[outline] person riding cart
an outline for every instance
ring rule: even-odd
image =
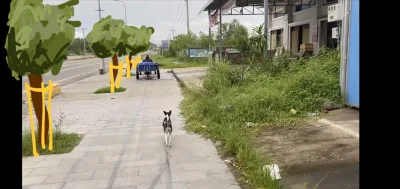
[[[141,62],[153,62],[149,57],[149,55],[146,55],[146,58]]]

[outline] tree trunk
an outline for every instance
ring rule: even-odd
[[[42,134],[41,136],[42,128],[42,103],[44,103],[42,97],[42,92],[36,92],[32,91],[31,94],[32,98],[32,102],[34,109],[35,114],[39,124],[38,131],[38,140],[37,140],[41,145]],[[42,75],[29,74],[28,77],[30,84],[31,88],[41,88],[42,79]],[[45,133],[44,137],[45,143],[48,143],[49,125],[49,117],[46,105],[45,108]]]
[[[118,58],[117,54],[114,54],[113,58],[112,56],[113,66],[118,66]],[[115,83],[117,76],[118,72],[118,68],[113,68],[113,77]]]
[[[129,62],[131,61],[132,57],[133,56],[129,56]],[[130,70],[132,70],[132,64],[130,63]]]

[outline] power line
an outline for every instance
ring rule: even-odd
[[[174,26],[177,20],[180,8],[182,1],[183,0],[180,0],[178,8],[175,19],[174,20],[173,26]]]
[[[170,36],[171,30],[173,33],[172,40],[174,37],[174,31],[175,33],[176,29],[174,29],[175,24],[177,20],[179,12],[181,6],[182,0],[180,0],[178,8],[174,21],[170,30],[168,34],[168,39]]]
[[[185,22],[182,22],[181,21],[183,17],[182,17],[184,10],[183,8],[182,10],[177,23],[178,26],[173,28],[175,28],[175,30],[178,30],[182,24],[183,23]],[[184,19],[182,20],[184,21]]]

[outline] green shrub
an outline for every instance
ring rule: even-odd
[[[242,68],[232,67],[225,64],[218,64],[210,68],[204,80],[202,88],[184,88],[185,98],[182,103],[183,113],[187,121],[189,130],[197,132],[221,141],[229,153],[236,155],[236,160],[242,173],[249,181],[252,188],[279,188],[278,184],[261,171],[262,166],[270,162],[263,158],[252,147],[252,135],[260,126],[282,126],[299,124],[305,119],[306,113],[318,111],[323,103],[327,100],[340,103],[342,99],[340,91],[339,81],[340,59],[338,51],[321,50],[320,54],[309,59],[291,60],[285,55],[275,59],[266,60],[260,63],[251,62],[248,71],[244,73]],[[245,126],[245,122],[253,122],[256,126],[250,129]],[[290,109],[295,109],[297,114],[290,113]]]

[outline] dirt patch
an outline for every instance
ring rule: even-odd
[[[267,128],[257,136],[254,143],[258,151],[269,158],[280,167],[282,174],[282,181],[283,185],[289,188],[312,188],[319,183],[319,188],[329,189],[330,188],[358,188],[359,142],[357,138],[331,126],[315,122],[307,125],[292,127],[275,127]],[[341,116],[347,112],[343,111],[335,115],[326,117],[329,119],[340,119],[336,116]],[[349,115],[347,120],[354,121],[354,115]]]

